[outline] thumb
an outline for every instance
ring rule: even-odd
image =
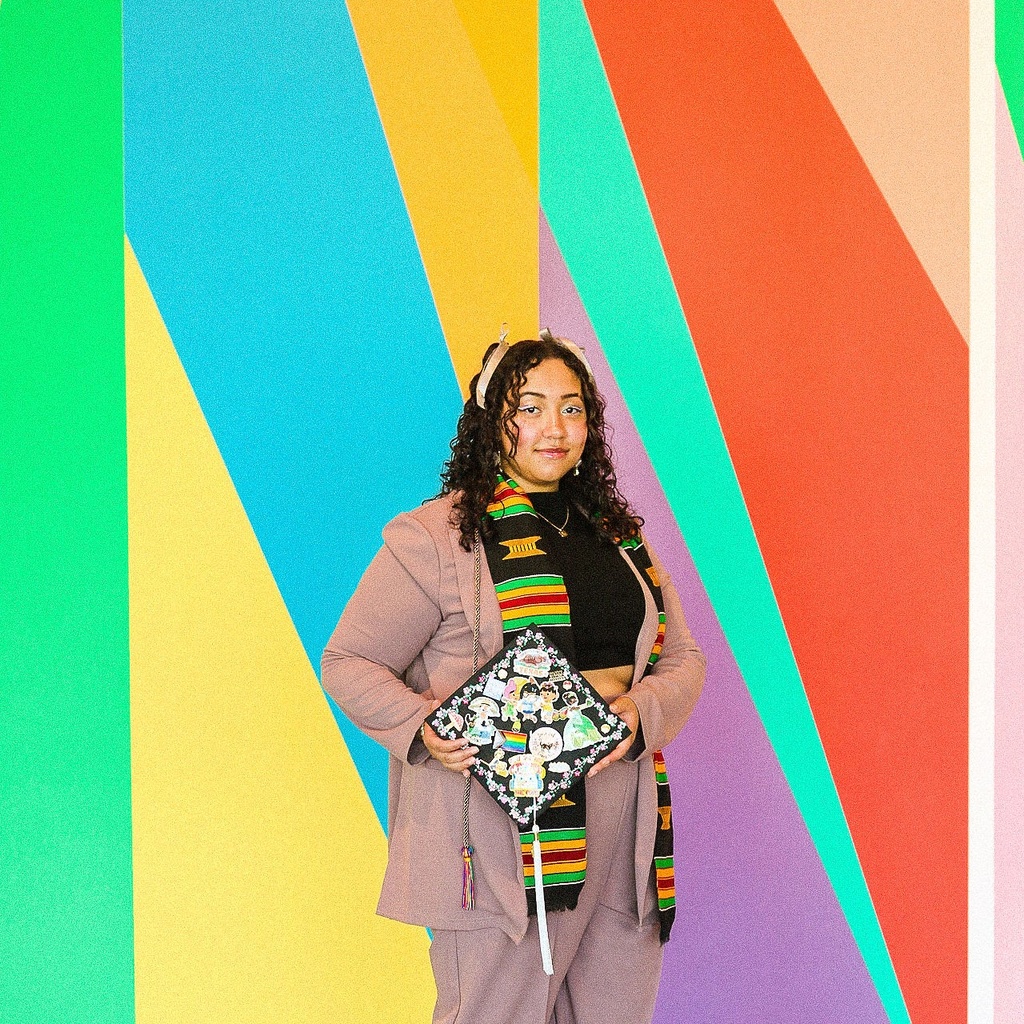
[[[434,700],[430,702],[428,709],[421,726],[421,735],[427,730],[434,731],[430,724],[429,720],[432,716],[435,710],[440,706],[442,702],[438,700]]]

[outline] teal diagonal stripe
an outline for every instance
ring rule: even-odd
[[[174,344],[311,663],[318,668],[322,651],[363,570],[380,546],[382,525],[434,493],[462,402],[417,244],[346,6],[307,0],[283,8],[271,0],[226,0],[201,6],[184,0],[127,0],[124,7],[126,198],[128,234]],[[382,825],[388,820],[388,754],[331,705]]]
[[[731,462],[590,29],[580,0],[540,0],[540,85],[541,202],[680,526],[845,915],[891,1021],[910,1021]]]

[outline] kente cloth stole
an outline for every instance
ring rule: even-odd
[[[540,547],[539,521],[528,495],[514,480],[499,474],[493,501],[485,510],[495,526],[495,536],[483,544],[501,612],[505,642],[512,640],[518,630],[531,626],[540,627],[573,663],[576,657],[567,591],[554,559]],[[586,780],[580,780],[538,818],[545,902],[548,910],[575,909],[586,875]],[[675,915],[675,901],[671,807],[668,779],[662,754],[658,750],[652,754],[657,782],[659,816],[654,853],[662,943],[667,941]],[[660,656],[665,633],[664,603],[657,574],[640,538],[625,541],[621,546],[650,590],[659,616],[658,634],[643,674],[650,671]],[[533,834],[531,830],[520,835],[529,914],[536,915],[534,866],[532,852]]]

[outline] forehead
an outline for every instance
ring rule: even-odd
[[[580,395],[581,391],[580,381],[574,372],[560,359],[548,358],[529,371],[523,388],[524,392],[531,392],[550,397],[560,397],[571,394]]]

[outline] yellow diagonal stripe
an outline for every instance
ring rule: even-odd
[[[471,0],[453,0],[460,17],[534,189],[538,189],[538,0],[504,0],[500,3]]]
[[[408,0],[397,15],[394,6],[374,0],[349,0],[348,7],[455,369],[464,392],[487,344],[497,339],[501,321],[509,322],[512,340],[538,333],[539,299],[538,197],[535,169],[525,167],[519,149],[530,132],[536,139],[536,119],[522,114],[522,102],[506,98],[516,136],[511,131],[452,0]],[[530,16],[515,17],[512,23],[530,37],[505,42],[514,53],[532,46],[527,74],[536,79],[536,6]]]
[[[136,1010],[138,1024],[223,1022],[427,1021],[434,996],[424,930],[383,921],[373,914],[386,855],[384,837],[133,255],[126,249],[126,313],[129,480],[131,691]]]

